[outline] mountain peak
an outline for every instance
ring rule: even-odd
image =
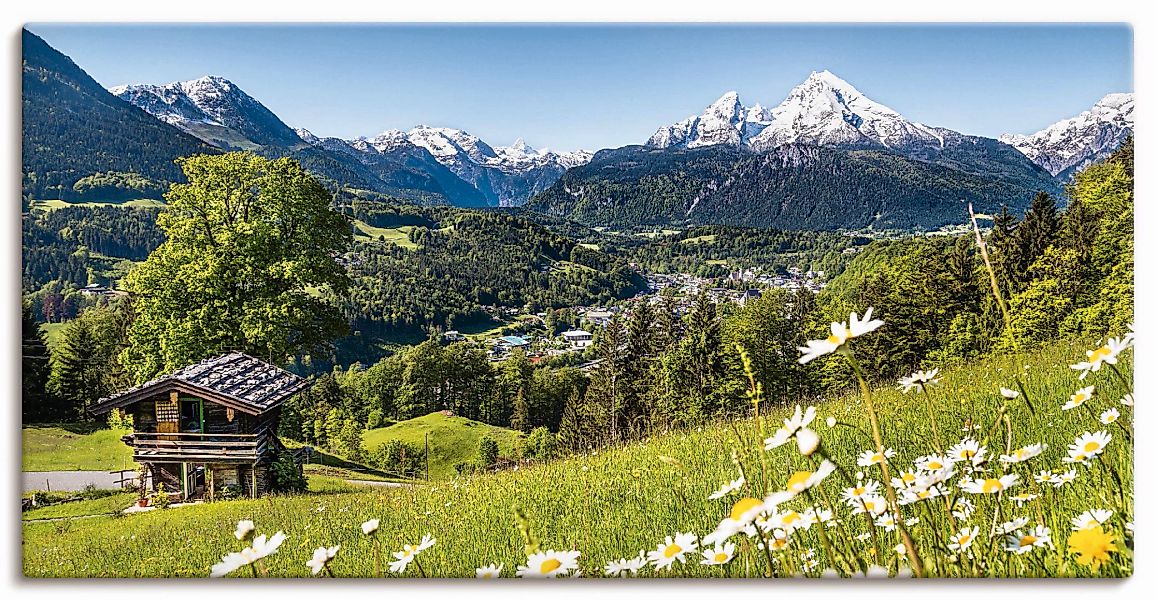
[[[1092,108],[1070,118],[1061,120],[1031,135],[1007,134],[1000,136],[999,140],[1014,147],[1034,162],[1055,176],[1064,179],[1090,163],[1103,159],[1120,146],[1124,139],[1134,131],[1134,93],[1110,93],[1095,103]]]
[[[228,79],[218,76],[206,75],[196,79],[160,85],[139,84],[114,87],[109,92],[143,109],[156,117],[200,138],[205,141],[222,148],[265,146],[293,146],[301,143],[302,139],[267,108]]]
[[[320,138],[305,128],[295,128],[294,131],[303,141],[312,145],[320,143]]]

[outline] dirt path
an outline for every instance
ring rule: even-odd
[[[23,473],[23,491],[27,492],[36,490],[49,491],[80,491],[90,484],[99,489],[119,489],[120,485],[115,482],[121,477],[105,471],[54,471],[50,472],[30,471]]]
[[[405,483],[384,481],[364,480],[355,480],[352,479],[348,480],[344,480],[348,483],[369,486],[399,488],[406,487],[410,487],[412,484]]]

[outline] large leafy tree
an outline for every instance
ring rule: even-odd
[[[188,182],[173,185],[165,196],[168,205],[157,220],[167,239],[126,279],[137,316],[129,332],[130,344],[121,359],[138,381],[224,351],[239,350],[273,362],[282,362],[294,354],[322,351],[348,328],[338,308],[324,300],[327,291],[342,294],[348,289],[348,277],[335,257],[351,243],[350,229],[344,217],[329,209],[330,194],[296,162],[286,158],[270,160],[248,153],[191,156],[178,161]]]

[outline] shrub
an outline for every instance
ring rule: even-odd
[[[497,462],[499,454],[499,450],[497,442],[489,436],[481,438],[479,448],[478,465],[483,468],[487,468],[493,466]]]
[[[545,461],[554,458],[557,454],[557,441],[554,434],[544,427],[539,427],[532,430],[525,440],[522,449],[522,457],[541,461]]]
[[[307,489],[308,483],[303,471],[296,463],[292,455],[287,450],[280,450],[275,454],[270,466],[270,491],[275,493],[290,492],[302,492]]]

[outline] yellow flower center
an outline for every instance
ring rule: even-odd
[[[798,471],[791,476],[787,483],[787,489],[794,491],[800,491],[807,488],[806,487],[807,480],[814,474],[812,472],[802,471]]]
[[[1095,441],[1090,441],[1085,444],[1084,449],[1085,452],[1093,452],[1097,451],[1100,447],[1099,443]]]
[[[540,568],[540,572],[544,574],[550,573],[556,570],[561,567],[561,563],[558,559],[554,558],[549,558],[542,562]]]
[[[667,558],[671,558],[681,553],[683,549],[677,544],[669,544],[664,551],[664,556]]]
[[[1038,539],[1034,536],[1029,534],[1022,537],[1019,542],[1020,546],[1026,546],[1033,545]]]
[[[933,461],[929,463],[928,464],[928,468],[931,470],[937,470],[943,468],[943,464],[937,461]]]
[[[772,548],[777,550],[782,548],[786,546],[787,542],[787,538],[776,538],[772,543]]]
[[[825,340],[829,343],[834,344],[838,344],[840,339],[833,335],[831,335]]]
[[[914,482],[916,478],[914,474],[908,472],[902,474],[902,479],[904,483],[909,483]]]
[[[983,484],[982,489],[984,493],[991,493],[995,492],[1000,491],[1004,488],[1003,484],[997,479],[985,479]]]
[[[737,521],[742,519],[743,515],[752,509],[758,506],[761,502],[757,499],[748,497],[740,500],[734,505],[730,514],[730,518]]]
[[[1083,461],[1087,458],[1085,454],[1081,453],[1082,454],[1078,454],[1073,458],[1078,461]]]
[[[487,572],[482,575],[482,578],[487,579],[492,578],[493,573],[491,572]]]
[[[855,487],[852,491],[853,495],[858,496],[859,496],[866,492],[865,487],[861,486],[857,487]]]
[[[1095,350],[1089,354],[1089,362],[1096,363],[1101,361],[1111,355],[1111,349],[1105,345]]]
[[[971,539],[972,535],[963,535],[959,538],[958,543],[961,547],[962,546],[966,545]]]
[[[921,499],[925,499],[929,497],[930,497],[930,490],[924,490],[917,493],[917,497]]]
[[[725,553],[716,553],[714,557],[714,561],[719,563],[724,562],[728,559],[728,555]]]
[[[1110,413],[1106,415],[1105,416],[1105,420],[1109,423],[1113,422],[1117,419],[1116,415]]]
[[[871,460],[873,463],[877,463],[882,462],[884,458],[882,454],[880,453],[876,453],[872,455]]]
[[[783,515],[782,521],[784,525],[788,525],[800,519],[800,515],[793,511],[789,511]]]
[[[1027,449],[1021,448],[1014,451],[1014,457],[1018,460],[1023,460],[1027,453]]]
[[[875,502],[873,501],[864,501],[863,504],[865,509],[869,511],[874,511],[875,506]]]

